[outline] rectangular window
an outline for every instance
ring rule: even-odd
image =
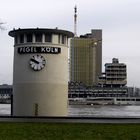
[[[32,34],[27,34],[27,42],[32,42]]]
[[[60,33],[58,36],[58,41],[59,45],[61,42],[60,38],[61,39]]]
[[[14,41],[16,45],[18,42],[17,36],[15,36]]]
[[[45,34],[45,42],[52,42],[52,35],[50,34]]]
[[[24,43],[24,34],[21,34],[20,37],[20,43]]]
[[[35,34],[35,41],[38,42],[42,42],[42,34]]]
[[[62,36],[62,44],[65,44],[65,36]]]

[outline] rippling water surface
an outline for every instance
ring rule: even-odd
[[[116,116],[120,117],[131,116],[135,116],[140,117],[140,106],[107,106],[109,105],[103,106],[98,106],[100,105],[96,106],[82,105],[73,105],[69,106],[69,115],[72,116],[88,116],[92,117],[93,116],[98,117],[96,116],[105,117],[118,117]]]
[[[131,116],[134,117],[132,116],[140,117],[140,106],[113,106],[105,105],[107,106],[102,106],[96,105],[98,106],[82,105],[70,105],[68,109],[69,112],[69,116],[84,116],[95,117],[93,116],[98,117],[98,116],[101,117],[118,117],[116,116],[121,117]],[[11,105],[9,104],[0,104],[0,115],[10,115],[10,109]]]
[[[0,104],[0,115],[10,115],[11,113],[11,105],[9,104]]]

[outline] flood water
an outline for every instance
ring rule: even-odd
[[[132,106],[118,106],[112,105],[114,106],[108,105],[103,106],[99,105],[92,105],[94,106],[86,105],[69,105],[68,110],[68,112],[69,116],[73,116],[90,117],[130,117],[128,116],[133,117],[140,117],[140,106],[130,105]],[[11,112],[10,111],[11,105],[9,104],[0,104],[0,115],[10,115]]]

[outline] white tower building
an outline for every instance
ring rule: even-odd
[[[13,115],[16,116],[67,116],[67,109],[68,87],[68,38],[73,36],[72,32],[56,29],[43,29],[38,28],[34,29],[19,29],[10,31],[9,34],[10,36],[14,37],[15,41],[14,46],[14,61],[13,82]]]

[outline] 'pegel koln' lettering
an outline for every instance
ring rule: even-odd
[[[18,49],[18,53],[21,54],[35,53],[44,53],[57,54],[61,53],[61,48],[55,47],[35,47],[29,46],[31,47],[19,47]]]

